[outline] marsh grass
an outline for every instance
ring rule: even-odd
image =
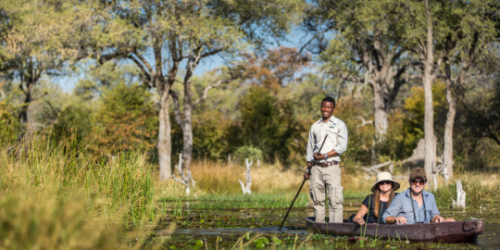
[[[149,215],[154,209],[154,195],[155,189],[151,174],[151,167],[147,163],[143,155],[133,153],[120,155],[111,161],[102,160],[98,161],[86,158],[81,152],[69,151],[67,147],[60,147],[52,148],[48,146],[44,147],[39,145],[34,142],[29,153],[19,157],[8,156],[4,151],[0,157],[1,181],[0,187],[3,193],[14,193],[24,190],[28,190],[35,194],[47,192],[55,193],[60,197],[64,197],[74,193],[81,193],[85,196],[88,216],[92,216],[115,214],[122,209],[126,211],[124,221],[136,225],[139,220],[145,219],[144,215]],[[112,222],[116,222],[114,217],[110,217]]]
[[[0,238],[0,249],[118,249],[121,244],[119,240],[121,232],[117,226],[108,226],[104,218],[100,216],[92,218],[92,222],[88,222],[85,200],[81,195],[75,195],[71,197],[66,197],[56,196],[47,189],[39,193],[34,193],[27,190],[14,193],[7,193],[0,198]]]
[[[447,205],[451,207],[452,199],[457,200],[456,180],[461,180],[463,188],[466,194],[466,204],[475,207],[487,202],[500,199],[500,187],[498,184],[498,174],[470,173],[459,173],[454,176],[454,180],[448,185],[441,184],[438,189],[434,193],[437,201],[443,205]]]
[[[97,160],[86,155],[84,150],[75,149],[70,140],[55,147],[45,141],[35,140],[29,145],[18,147],[24,151],[10,151],[5,150],[0,152],[0,222],[0,249],[117,249],[123,246],[119,238],[126,237],[124,228],[137,228],[145,224],[153,222],[163,215],[154,203],[156,189],[162,189],[152,178],[152,167],[148,164],[144,155],[134,153],[124,154],[111,159]]]
[[[151,238],[153,234],[146,229],[158,224],[159,219],[167,218],[165,200],[177,202],[184,200],[200,200],[200,203],[193,202],[191,207],[224,209],[253,208],[287,208],[302,181],[303,167],[299,166],[284,168],[279,164],[265,164],[260,167],[252,166],[252,195],[242,195],[238,179],[244,180],[246,167],[240,165],[206,161],[197,161],[193,163],[192,170],[197,185],[193,192],[198,196],[185,196],[183,187],[172,181],[158,183],[156,166],[149,163],[145,155],[133,152],[97,159],[86,152],[85,148],[77,148],[71,139],[55,146],[42,138],[20,148],[29,149],[22,152],[2,150],[0,154],[0,243],[0,249],[123,249],[144,248],[146,240]],[[469,202],[475,204],[485,199],[498,199],[500,191],[497,182],[497,175],[491,175],[463,173],[454,177],[463,181]],[[349,174],[342,172],[342,181],[346,197],[365,197],[376,177],[367,178],[363,173],[358,172]],[[456,194],[454,184],[441,188],[435,193],[438,200],[448,200]],[[296,208],[305,207],[309,198],[307,188],[304,188],[297,201]],[[143,232],[138,240],[128,240],[127,229]],[[403,190],[408,187],[408,182],[399,180]],[[312,243],[307,242],[301,246],[298,244],[293,247],[306,248]],[[156,243],[147,246],[157,246]],[[166,244],[162,240],[159,244]]]
[[[294,196],[294,194],[290,192],[285,193],[257,193],[250,195],[245,195],[239,194],[223,196],[217,195],[203,195],[194,202],[190,203],[189,207],[193,209],[243,209],[241,208],[250,209],[288,208]],[[295,202],[294,207],[299,208],[307,207],[306,206],[309,200],[309,194],[301,193]],[[159,201],[165,200],[171,204],[176,201],[174,200],[166,198]]]

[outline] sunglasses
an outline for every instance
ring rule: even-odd
[[[421,184],[425,184],[426,181],[422,180],[411,180],[411,183],[414,185]]]
[[[385,185],[383,184],[388,185],[393,183],[390,181],[382,181],[378,183],[380,184],[378,185]]]

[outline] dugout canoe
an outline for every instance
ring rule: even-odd
[[[480,220],[468,220],[461,222],[429,223],[423,224],[401,225],[394,225],[367,224],[365,233],[365,224],[362,229],[359,224],[351,223],[344,219],[344,223],[318,223],[314,221],[314,217],[308,217],[306,220],[306,229],[311,232],[325,234],[335,236],[361,236],[361,229],[364,233],[364,236],[375,237],[385,239],[394,239],[409,240],[413,242],[430,242],[453,243],[473,243],[477,241],[477,236],[483,232],[484,225],[484,221]]]

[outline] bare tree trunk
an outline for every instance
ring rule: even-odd
[[[384,94],[382,89],[381,91],[381,86],[377,84],[373,85],[374,109],[374,121],[375,131],[371,151],[371,161],[373,166],[378,163],[376,152],[379,151],[375,149],[377,145],[383,142],[388,128],[388,115],[387,111],[386,102],[384,99]]]
[[[183,153],[184,171],[190,171],[190,164],[192,157],[193,143],[192,120],[192,106],[193,106],[192,102],[191,81],[192,75],[196,64],[190,65],[191,62],[188,62],[187,70],[184,81],[184,89],[183,112],[183,119],[182,123],[183,137]]]
[[[34,127],[30,125],[29,116],[29,107],[33,101],[37,99],[33,97],[33,90],[36,84],[41,76],[41,71],[36,70],[34,64],[30,58],[27,62],[28,67],[25,72],[22,72],[25,78],[21,79],[20,88],[25,96],[25,98],[19,114],[19,118],[23,129],[22,133],[18,136],[18,142],[25,141],[25,142],[29,141],[34,131]],[[25,82],[26,88],[24,88],[23,82]],[[26,149],[27,144],[23,145]]]
[[[29,119],[28,121],[28,113],[29,105],[31,104],[32,100],[32,91],[34,84],[33,82],[29,82],[25,85],[27,85],[26,90],[25,90],[22,88],[25,95],[25,98],[19,115],[20,121],[24,128],[28,126]],[[24,83],[21,83],[21,87],[22,85]]]
[[[159,91],[161,96],[160,101],[159,123],[158,146],[159,163],[160,173],[160,181],[165,180],[171,177],[172,173],[171,166],[171,129],[169,113],[169,102],[168,104],[169,91],[164,89]]]
[[[191,82],[193,73],[201,57],[199,53],[195,59],[188,61],[186,68],[186,73],[183,84],[184,89],[183,106],[183,111],[181,116],[180,107],[178,96],[174,91],[170,91],[170,95],[172,96],[174,102],[175,114],[175,119],[178,124],[181,128],[183,133],[183,160],[182,171],[190,174],[190,164],[192,159],[193,143],[192,118],[192,114],[193,106],[197,105],[207,97],[207,94],[210,89],[220,86],[224,81],[220,80],[215,84],[212,84],[205,88],[203,95],[197,101],[193,103],[192,99]]]
[[[381,93],[380,86],[373,86],[375,87],[373,92],[374,100],[374,114],[375,136],[375,140],[378,141],[383,141],[387,132],[388,128],[388,116],[386,104],[383,93]]]
[[[444,148],[443,175],[447,186],[449,178],[453,176],[453,133],[454,121],[456,114],[456,99],[453,95],[452,91],[451,68],[450,70],[451,65],[450,61],[446,60],[445,70],[446,74],[446,98],[449,105],[445,127],[444,142]]]
[[[433,108],[432,86],[434,78],[433,71],[434,66],[433,43],[433,25],[429,7],[428,0],[424,0],[426,12],[427,28],[427,35],[425,52],[423,84],[425,104],[424,129],[425,137],[424,135],[425,143],[425,162],[424,167],[427,174],[429,177],[429,174],[434,175],[436,164],[436,148],[434,131]],[[433,183],[429,185],[433,189],[437,188],[437,183]]]

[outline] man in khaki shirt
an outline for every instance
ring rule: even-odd
[[[307,147],[306,159],[309,167],[316,161],[315,165],[311,169],[311,173],[305,173],[303,178],[310,179],[310,195],[314,204],[315,218],[315,222],[325,222],[325,186],[328,193],[329,199],[329,222],[342,222],[343,216],[343,188],[341,185],[341,174],[339,166],[340,156],[347,150],[348,132],[345,123],[332,115],[335,108],[335,100],[331,97],[325,97],[321,103],[321,110],[322,118],[311,126]],[[320,153],[318,152],[324,139],[328,133],[328,136]]]

